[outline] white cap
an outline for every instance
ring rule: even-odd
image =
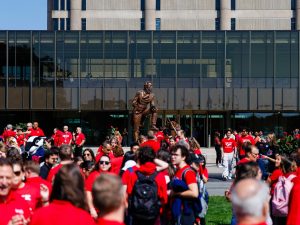
[[[125,164],[123,168],[121,169],[124,171],[128,170],[127,169],[136,165],[136,162],[133,160],[128,160]]]

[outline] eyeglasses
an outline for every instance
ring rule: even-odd
[[[88,154],[84,154],[84,156],[91,156],[91,154],[87,153]]]
[[[20,176],[21,172],[22,171],[14,171],[14,173],[16,176]]]
[[[103,164],[108,165],[111,163],[108,161],[100,161],[99,164],[101,165],[105,165]]]

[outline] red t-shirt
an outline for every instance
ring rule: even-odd
[[[197,183],[196,176],[195,172],[191,169],[189,170],[185,173],[185,175],[184,180],[187,185],[194,184],[192,183]],[[191,167],[188,165],[187,165],[182,168],[176,171],[178,172],[175,173],[175,177],[178,179],[182,180],[182,175],[183,171],[186,171],[184,170]]]
[[[288,215],[287,218],[287,223],[285,224],[292,225],[300,225],[300,178],[298,177],[293,179],[294,185],[290,194],[289,209]]]
[[[8,196],[8,197],[5,202],[1,202],[0,200],[0,210],[1,214],[0,219],[0,225],[7,225],[13,216],[18,215],[24,215],[25,219],[27,219],[29,218],[31,214],[30,212],[28,203],[20,196],[16,194],[17,193],[11,191]]]
[[[247,163],[251,161],[247,158],[244,158],[240,160],[237,164],[238,165],[245,163]]]
[[[164,135],[162,131],[158,131],[158,133],[157,131],[155,135],[157,139],[157,140],[159,143],[164,139]]]
[[[16,132],[15,132],[12,130],[5,130],[2,135],[3,139],[5,140],[10,137],[15,137],[16,136]]]
[[[63,131],[61,135],[62,137],[62,144],[68,144],[69,145],[72,139],[72,133],[68,131],[64,132]]]
[[[37,207],[41,200],[40,191],[40,189],[35,186],[33,186],[27,183],[25,183],[24,187],[13,190],[12,191],[16,193],[16,194],[20,196],[28,203],[30,210],[30,211],[34,211]]]
[[[202,154],[201,149],[194,149],[194,154],[197,154],[198,155]]]
[[[206,176],[204,177],[208,179],[208,172],[207,168],[203,168],[201,165],[199,168],[199,174],[203,174],[201,175]]]
[[[36,177],[26,178],[26,183],[30,185],[34,186],[39,189],[40,189],[40,185],[43,184],[48,187],[48,188],[51,194],[52,188],[52,184],[38,176]]]
[[[38,128],[35,129],[33,128],[29,130],[31,131],[30,134],[27,135],[27,137],[36,136],[45,136],[45,135],[42,129],[38,127]]]
[[[235,140],[231,139],[233,138],[226,139],[228,138],[223,138],[221,142],[221,145],[223,149],[224,153],[231,153],[233,152],[235,147],[236,147],[236,143]]]
[[[167,186],[165,178],[163,174],[159,172],[155,178],[156,184],[157,182],[158,192],[158,196],[162,204],[166,204],[168,199],[167,192]],[[156,171],[156,166],[154,163],[148,162],[143,165],[141,165],[138,169],[141,173],[147,176],[151,175],[152,174]],[[129,179],[127,185],[127,192],[128,196],[130,196],[133,190],[134,185],[138,178],[136,172],[130,174],[132,175],[128,177]]]
[[[107,154],[106,154],[102,151],[103,147],[101,145],[98,149],[95,159],[96,163],[99,162],[100,158],[104,155],[108,155]],[[110,159],[111,160],[116,157],[114,156],[112,151],[109,152],[108,156]]]
[[[123,156],[119,156],[121,157],[115,157],[111,159],[111,167],[110,171],[115,174],[118,175],[120,172],[123,160]]]
[[[54,142],[54,146],[58,146],[57,147],[61,146],[63,142],[63,137],[62,139],[63,132],[59,130],[57,130],[55,134],[52,135],[52,137]]]
[[[156,152],[158,152],[160,148],[160,142],[159,142],[155,140],[147,140],[147,141],[141,144],[140,147],[144,147],[148,146],[146,147],[150,147]]]
[[[100,176],[101,172],[97,171],[93,171],[93,173],[92,171],[86,180],[85,183],[85,189],[86,191],[90,191],[91,193],[93,185],[93,184],[97,177]]]
[[[61,164],[59,164],[51,168],[51,170],[49,172],[47,179],[48,182],[52,184],[53,180],[55,176],[63,165]]]
[[[138,167],[137,166],[133,166],[133,167],[130,168],[132,169],[128,169],[123,173],[122,177],[122,181],[123,185],[128,185],[129,179],[130,181],[130,176],[132,176],[132,172],[133,173],[138,170]]]
[[[253,137],[249,135],[245,135],[247,136],[242,136],[238,139],[239,153],[241,155],[245,155],[245,151],[242,147],[243,143],[248,142],[252,144],[253,145],[255,144],[254,141]]]
[[[269,177],[271,181],[271,188],[270,192],[272,196],[274,193],[274,189],[278,181],[278,178],[283,175],[283,172],[279,169],[275,169],[271,175]]]
[[[116,221],[112,221],[101,218],[99,218],[97,224],[98,225],[125,225],[125,223],[118,222]]]
[[[16,138],[18,145],[19,146],[23,146],[24,144],[24,136],[22,133],[21,135],[17,135]]]
[[[84,139],[85,141],[85,135],[82,133],[78,133],[80,134],[77,134],[75,138],[75,142],[76,146],[80,145],[81,144]]]
[[[57,200],[53,200],[48,206],[38,209],[33,215],[29,224],[32,225],[42,225],[40,224],[47,225],[65,225],[70,224],[75,225],[79,225],[83,224],[88,225],[95,225],[94,221],[88,212],[80,208],[78,208],[73,205],[69,202],[67,201]]]

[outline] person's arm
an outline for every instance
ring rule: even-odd
[[[97,212],[93,204],[93,200],[92,193],[90,191],[86,191],[86,193],[87,201],[90,213],[90,214],[93,218],[97,219],[98,215],[97,216]]]
[[[188,187],[189,189],[185,191],[181,192],[178,192],[174,194],[183,198],[198,198],[199,193],[198,188],[198,187],[197,183],[191,183],[193,184],[189,184]]]
[[[167,169],[169,165],[168,163],[162,160],[156,158],[155,157],[154,162],[156,165],[156,169],[157,171],[161,171]]]
[[[83,139],[79,146],[79,147],[83,146],[86,140],[87,139]]]

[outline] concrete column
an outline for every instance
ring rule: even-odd
[[[299,30],[300,30],[300,0],[297,0],[296,3],[296,29]]]
[[[156,0],[145,0],[145,30],[156,30]]]
[[[70,29],[73,30],[81,30],[81,0],[71,0],[70,15]]]
[[[53,0],[47,0],[47,30],[53,30],[52,14],[53,6]]]
[[[220,23],[221,21],[220,28],[222,30],[231,30],[231,0],[221,0],[220,3]]]

